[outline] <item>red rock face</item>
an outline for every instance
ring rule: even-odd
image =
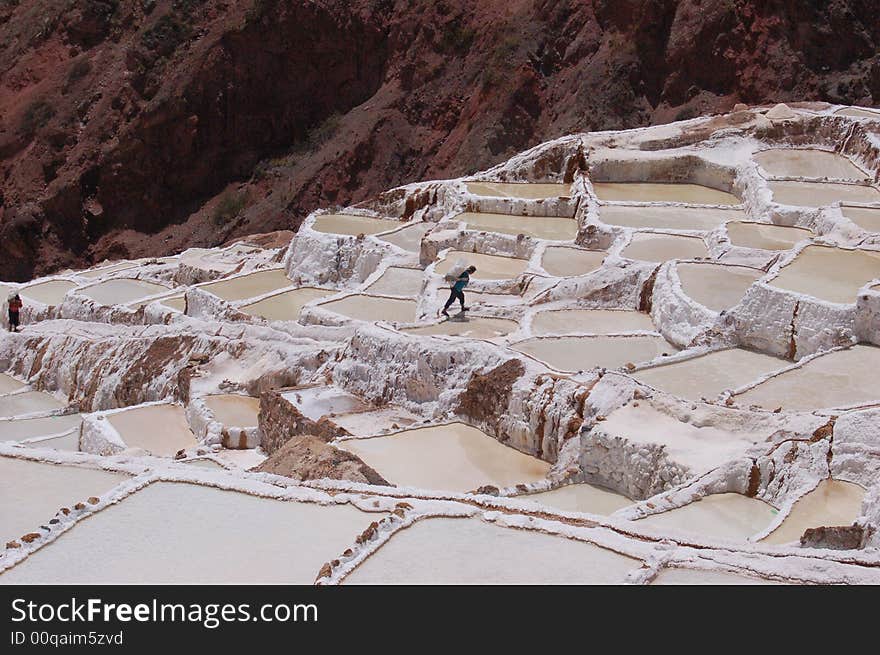
[[[454,176],[482,169],[533,144],[571,131],[626,128],[729,109],[734,104],[810,99],[870,105],[880,104],[880,26],[872,0],[807,3],[782,0],[635,0],[474,2],[421,0],[225,0],[7,0],[0,7],[0,279],[18,279],[107,258],[166,254],[193,245],[214,245],[250,233],[293,228],[314,207],[362,201],[382,189],[422,179]]]

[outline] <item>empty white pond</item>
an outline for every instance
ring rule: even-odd
[[[701,185],[695,184],[628,182],[593,182],[593,186],[597,196],[600,200],[607,201],[670,202],[678,202],[692,204],[725,205],[738,205],[741,201],[730,193]]]
[[[281,289],[292,285],[291,281],[286,275],[283,268],[262,271],[226,280],[211,283],[197,287],[228,301],[237,301],[262,295],[277,289]]]
[[[525,353],[547,364],[554,369],[565,372],[585,371],[597,367],[616,369],[630,363],[637,365],[651,360],[664,354],[673,354],[678,350],[663,338],[658,336],[573,336],[569,337],[538,337],[519,342],[511,346],[515,350]]]
[[[880,121],[880,112],[873,111],[856,107],[849,107],[840,109],[835,112],[836,115],[842,115],[857,118],[865,118]]]
[[[821,246],[808,246],[800,252],[794,260],[782,268],[769,284],[778,288],[805,294],[834,303],[855,303],[858,290],[871,280],[880,277],[880,251],[850,250]]]
[[[94,279],[106,274],[136,267],[138,265],[133,262],[121,262],[116,264],[86,271],[77,273],[81,277],[90,279]]]
[[[740,575],[725,571],[718,571],[698,569],[689,569],[673,567],[665,567],[651,583],[653,585],[768,585],[785,584],[776,581]]]
[[[30,414],[47,412],[63,408],[65,404],[47,393],[36,391],[27,391],[0,397],[0,417],[11,417]]]
[[[643,206],[603,205],[600,209],[600,220],[609,225],[617,225],[621,227],[710,231],[729,221],[744,218],[745,214],[738,210],[673,206]]]
[[[865,490],[858,485],[833,479],[825,479],[813,490],[798,500],[780,526],[762,541],[773,544],[781,544],[799,541],[805,530],[809,528],[839,526],[850,526],[861,513]]]
[[[532,320],[532,333],[536,335],[583,333],[591,334],[608,334],[641,331],[656,331],[650,315],[635,311],[595,309],[571,309],[542,311],[535,314]]]
[[[851,184],[817,183],[809,182],[773,181],[768,183],[773,195],[773,201],[780,204],[809,207],[818,207],[829,206],[837,202],[871,203],[880,201],[880,191],[873,187]]]
[[[506,335],[516,331],[519,327],[518,323],[509,319],[475,316],[466,313],[459,317],[455,314],[448,320],[425,326],[403,329],[405,333],[424,335],[445,335],[479,339],[489,339]],[[451,307],[451,311],[458,311],[457,304]]]
[[[401,226],[401,221],[375,218],[367,216],[335,214],[324,214],[316,217],[312,228],[318,232],[356,236],[360,234],[371,235],[388,231]]]
[[[771,149],[762,151],[755,154],[755,160],[769,175],[787,177],[822,178],[850,179],[857,180],[866,178],[867,174],[847,158],[834,152],[811,149]]]
[[[242,306],[238,309],[247,314],[264,318],[271,321],[295,321],[299,319],[301,311],[307,303],[336,294],[335,290],[304,287],[273,295],[256,302]]]
[[[345,414],[364,410],[368,408],[359,398],[337,387],[329,386],[316,386],[288,391],[281,395],[292,404],[306,417],[316,421],[322,417],[333,414]]]
[[[46,525],[62,507],[72,508],[77,502],[84,502],[91,496],[101,496],[128,477],[126,475],[97,470],[41,463],[4,457],[0,457],[0,542],[5,543],[33,531],[40,532],[39,525]]]
[[[732,348],[678,362],[655,367],[634,373],[633,378],[652,387],[679,397],[691,400],[698,400],[704,397],[710,399],[717,397],[723,391],[736,389],[791,364],[787,361],[767,355],[738,348]]]
[[[702,238],[677,235],[651,234],[634,234],[631,241],[621,252],[621,256],[632,259],[655,262],[663,262],[674,259],[689,259],[709,257],[709,253]]]
[[[729,239],[733,245],[743,247],[776,251],[789,250],[796,244],[812,237],[812,232],[806,229],[753,222],[731,222],[727,227]]]
[[[504,445],[477,429],[461,423],[453,423],[446,425],[413,429],[386,436],[342,441],[336,445],[357,455],[389,481],[399,486],[468,492],[484,485],[503,487],[544,479],[550,468],[548,463]]]
[[[409,427],[421,421],[420,417],[400,407],[394,406],[388,406],[376,410],[356,412],[342,415],[333,416],[333,422],[355,436],[370,436],[385,431],[398,430]]]
[[[754,404],[769,409],[774,409],[780,406],[787,410],[812,410],[856,405],[880,400],[880,387],[876,384],[877,372],[880,368],[880,348],[866,345],[857,345],[847,350],[831,352],[811,360],[799,367],[780,374],[737,396],[736,401],[741,404],[750,405]]]
[[[419,222],[394,232],[377,237],[379,239],[390,243],[410,252],[419,252],[422,237],[436,224],[429,222]]]
[[[684,533],[691,533],[714,538],[740,540],[745,540],[765,529],[777,514],[777,510],[770,505],[760,500],[735,493],[721,493],[707,496],[696,501],[675,509],[643,518],[637,522]]]
[[[7,394],[25,388],[26,384],[12,377],[2,373],[0,373],[0,394]]]
[[[417,269],[397,267],[389,267],[381,276],[367,288],[370,293],[413,297],[421,292],[424,273],[421,269]]]
[[[529,199],[539,199],[571,196],[571,185],[567,184],[529,183],[474,182],[466,183],[468,192],[479,196],[502,197],[509,197]]]
[[[869,232],[875,233],[880,232],[880,208],[872,208],[848,206],[845,205],[841,207],[842,214],[863,229]]]
[[[376,517],[346,505],[322,505],[274,500],[194,485],[159,481],[90,517],[0,577],[0,583],[107,584],[312,584],[324,562],[339,556]]]
[[[592,485],[580,483],[562,486],[552,490],[515,497],[516,499],[567,512],[576,512],[603,515],[609,515],[624,507],[631,505],[633,501],[621,494]]]
[[[160,294],[168,290],[168,286],[132,279],[113,279],[85,288],[81,289],[80,293],[103,305],[125,304],[137,301],[147,297]]]
[[[17,441],[62,434],[78,428],[81,422],[80,414],[69,414],[71,415],[45,417],[28,419],[6,420],[0,421],[0,441]]]
[[[31,299],[50,306],[61,304],[67,292],[76,287],[77,285],[71,282],[64,280],[52,280],[46,282],[30,285],[20,290],[20,295],[25,299]]]
[[[320,308],[352,319],[371,322],[382,321],[409,323],[414,322],[416,315],[416,304],[414,300],[357,294],[353,294],[344,298],[319,304]]]
[[[571,247],[548,247],[544,252],[541,264],[545,271],[551,275],[559,277],[571,277],[585,274],[593,271],[601,267],[607,252],[601,251],[589,250]]]
[[[577,221],[571,218],[539,216],[522,216],[505,214],[466,212],[453,217],[453,219],[467,224],[468,229],[515,235],[522,234],[540,239],[555,240],[571,240],[577,235]]]
[[[133,408],[111,414],[106,417],[128,447],[141,448],[156,456],[173,456],[178,450],[191,447],[196,445],[195,437],[190,429],[183,409],[177,405],[161,404]]]
[[[204,401],[216,420],[225,426],[244,427],[258,426],[258,415],[260,408],[260,399],[236,394],[222,394],[204,397]]]
[[[423,520],[395,534],[390,540],[345,578],[344,584],[617,584],[623,582],[628,572],[639,567],[642,562],[590,544],[534,531],[506,528],[487,523],[477,518],[462,519],[439,518]]]
[[[513,279],[519,276],[526,268],[528,264],[527,260],[517,258],[451,250],[446,255],[444,259],[436,264],[435,269],[436,274],[444,275],[451,271],[459,271],[470,265],[476,266],[477,271],[470,277],[475,280]]]
[[[745,267],[700,263],[677,263],[676,270],[684,293],[703,306],[715,311],[721,311],[737,305],[742,299],[748,288],[765,273],[762,271]]]

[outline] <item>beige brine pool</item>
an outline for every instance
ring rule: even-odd
[[[548,247],[544,252],[541,264],[545,271],[551,275],[558,277],[572,277],[589,273],[601,267],[607,253],[603,251],[586,250],[572,247]]]
[[[0,396],[0,417],[12,417],[38,413],[45,413],[63,408],[66,404],[47,393],[36,391],[25,391],[17,393]]]
[[[470,278],[478,280],[512,279],[518,277],[526,268],[528,264],[527,260],[510,257],[467,252],[452,250],[447,253],[444,259],[438,262],[435,267],[435,273],[442,275],[454,271],[459,271],[470,265],[475,266],[477,270]]]
[[[639,520],[637,524],[644,524],[683,533],[692,533],[714,538],[740,540],[745,540],[763,530],[770,524],[777,512],[775,508],[761,500],[734,493],[721,493],[707,496],[686,505],[658,514],[654,514]]]
[[[39,283],[28,286],[20,290],[20,294],[26,302],[29,298],[50,306],[57,305],[62,302],[66,293],[77,286],[75,283],[64,280],[52,280],[45,282]]]
[[[817,488],[800,498],[778,528],[761,541],[773,544],[781,544],[798,541],[806,529],[819,527],[850,526],[860,514],[865,491],[861,486],[852,483],[831,479],[821,480]]]
[[[245,305],[238,309],[243,312],[252,316],[257,316],[272,321],[295,321],[299,319],[301,311],[307,303],[336,294],[335,290],[304,287],[273,295],[256,302]]]
[[[352,319],[371,322],[382,321],[409,323],[415,321],[417,304],[414,300],[361,294],[353,294],[344,298],[322,303],[317,307]]]
[[[600,209],[600,220],[609,225],[617,225],[621,227],[709,231],[729,221],[742,219],[746,216],[743,211],[727,209],[668,206],[643,206],[603,205]]]
[[[773,196],[773,201],[780,204],[807,207],[820,207],[829,206],[837,202],[845,202],[870,203],[880,201],[880,192],[875,187],[852,184],[844,184],[809,182],[774,181],[769,183]]]
[[[880,251],[852,250],[821,246],[808,246],[800,252],[794,260],[782,268],[776,276],[768,282],[771,286],[808,295],[834,303],[855,303],[858,290],[871,280],[880,277]]]
[[[480,196],[521,198],[526,199],[540,199],[571,196],[571,185],[567,184],[537,183],[512,183],[490,182],[466,182],[468,192]]]
[[[703,240],[697,237],[659,234],[634,234],[630,243],[621,251],[621,257],[652,262],[663,262],[674,259],[684,259],[705,258],[709,257],[709,253]]]
[[[261,271],[234,278],[211,283],[198,287],[228,301],[237,301],[266,294],[272,291],[292,286],[292,282],[286,275],[284,269],[279,268]]]
[[[252,427],[258,425],[258,415],[260,408],[260,399],[236,394],[221,394],[204,397],[205,404],[211,411],[215,419],[225,426],[242,427]]]
[[[607,201],[670,202],[676,202],[692,204],[727,205],[738,205],[741,201],[730,193],[705,186],[696,184],[629,182],[593,182],[593,186],[597,196],[600,200]]]
[[[422,237],[436,224],[429,222],[421,222],[405,227],[394,232],[377,237],[378,239],[390,243],[410,252],[419,252]]]
[[[663,338],[658,336],[571,336],[569,337],[538,337],[519,342],[511,346],[515,350],[530,355],[557,370],[565,372],[585,371],[597,367],[616,369],[630,363],[635,365],[652,360],[664,354],[673,354],[678,350]]]
[[[633,501],[621,494],[592,485],[582,483],[562,486],[552,490],[514,497],[515,499],[524,501],[566,512],[576,512],[603,515],[609,515],[624,507],[631,505]]]
[[[454,220],[466,223],[469,229],[515,235],[522,234],[540,239],[555,240],[573,240],[577,233],[577,221],[571,218],[566,218],[542,216],[524,216],[504,214],[465,212],[454,217]]]
[[[395,267],[389,267],[380,277],[367,288],[368,293],[413,297],[421,292],[424,273],[421,269]]]
[[[117,431],[127,446],[141,448],[156,456],[173,456],[178,450],[195,446],[196,441],[187,421],[183,408],[169,404],[158,404],[123,410],[106,416],[106,418]]]
[[[714,311],[720,311],[733,307],[739,303],[750,286],[763,275],[763,271],[739,266],[697,263],[677,263],[676,270],[684,293],[691,298],[705,307]]]
[[[753,222],[733,222],[727,225],[728,235],[733,246],[776,251],[788,250],[801,241],[807,240],[813,236],[812,232],[806,229]]]
[[[460,315],[457,303],[450,308],[450,319],[437,323],[425,326],[403,329],[405,333],[424,335],[444,335],[478,339],[489,339],[506,335],[516,331],[519,327],[518,322],[507,319],[477,316],[467,313]]]
[[[103,305],[127,304],[168,291],[169,287],[162,285],[135,279],[113,279],[82,289],[78,292]]]
[[[874,208],[866,207],[842,206],[841,209],[843,215],[855,223],[864,230],[875,233],[880,232],[880,207]]]
[[[360,234],[371,235],[391,230],[402,225],[400,221],[376,218],[368,216],[337,214],[324,214],[316,217],[312,228],[318,232],[356,236]]]
[[[787,177],[820,178],[830,178],[859,180],[867,177],[866,173],[857,166],[849,159],[835,152],[812,149],[801,149],[787,148],[765,150],[755,154],[755,160],[769,175]]]
[[[532,320],[532,331],[534,335],[568,334],[582,333],[589,334],[612,334],[629,332],[646,331],[654,332],[655,328],[650,315],[641,312],[622,310],[590,309],[572,309],[570,310],[553,310],[541,311],[535,314]]]

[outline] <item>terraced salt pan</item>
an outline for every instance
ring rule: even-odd
[[[0,441],[17,441],[61,434],[76,429],[80,426],[81,418],[79,414],[72,414],[68,415],[37,418],[0,421]]]
[[[600,220],[609,225],[616,225],[624,227],[710,231],[730,220],[745,218],[744,212],[738,210],[672,206],[643,206],[603,205],[600,209]]]
[[[862,228],[869,232],[880,232],[880,208],[868,208],[848,206],[843,205],[841,209],[844,216],[848,218]]]
[[[28,414],[53,411],[63,408],[66,405],[47,393],[36,391],[27,391],[4,396],[0,396],[0,417],[9,417],[20,416]]]
[[[583,333],[596,334],[621,333],[639,331],[656,331],[650,315],[641,312],[621,310],[589,309],[573,309],[571,310],[556,310],[542,311],[535,314],[532,320],[532,334],[539,335]]]
[[[548,491],[519,496],[515,499],[529,502],[567,512],[576,512],[603,515],[609,515],[618,510],[633,504],[630,499],[620,494],[589,484],[571,484]]]
[[[829,178],[859,180],[867,178],[867,174],[847,158],[837,153],[813,149],[770,149],[755,153],[755,161],[769,174],[775,176],[813,178]]]
[[[264,318],[271,321],[295,321],[299,319],[302,309],[307,303],[333,295],[338,292],[334,290],[304,287],[273,295],[256,302],[242,306],[238,309],[247,314]]]
[[[360,234],[371,235],[391,230],[401,226],[401,221],[373,218],[368,216],[336,214],[323,214],[317,216],[312,228],[316,231],[324,233],[356,236]]]
[[[459,319],[455,314],[448,320],[426,326],[411,328],[406,328],[402,331],[412,334],[425,335],[443,335],[456,336],[477,339],[489,339],[506,335],[516,331],[519,327],[518,322],[507,319],[475,316],[466,314]],[[457,305],[450,309],[458,312]]]
[[[705,307],[718,312],[734,306],[740,302],[748,288],[763,275],[763,271],[744,267],[697,263],[678,263],[676,269],[684,293]]]
[[[80,277],[91,279],[97,278],[109,273],[135,268],[137,264],[133,262],[121,262],[116,264],[104,267],[77,273]]]
[[[865,493],[864,489],[858,485],[838,480],[827,479],[821,481],[816,488],[798,500],[787,517],[783,520],[782,524],[762,541],[773,544],[781,544],[798,541],[806,529],[827,526],[850,526],[861,513],[861,508]]]
[[[502,487],[544,479],[550,468],[548,463],[503,445],[496,440],[477,429],[460,422],[446,425],[412,429],[386,436],[342,441],[338,443],[339,447],[356,454],[389,481],[402,486],[465,492],[489,484]]]
[[[689,569],[668,567],[663,569],[653,581],[651,585],[768,585],[785,584],[776,581],[750,577],[724,571]]]
[[[64,280],[52,280],[46,282],[30,285],[20,290],[20,295],[25,299],[35,300],[44,304],[51,306],[60,304],[63,300],[67,292],[76,287],[77,285],[71,282]]]
[[[0,576],[0,583],[109,584],[255,584],[312,584],[323,564],[346,550],[375,517],[347,505],[322,505],[274,500],[189,484],[157,482],[86,519],[52,543]]]
[[[867,118],[880,121],[880,112],[870,111],[870,110],[853,107],[840,109],[835,112],[836,115],[841,115],[859,118]]]
[[[127,446],[141,448],[156,456],[173,456],[178,450],[191,447],[196,445],[195,437],[190,429],[183,409],[177,405],[161,404],[137,407],[108,415],[107,419],[117,431]]]
[[[303,415],[312,420],[316,421],[322,417],[333,414],[346,414],[364,410],[369,407],[359,398],[337,387],[329,386],[316,386],[293,390],[283,393],[282,397],[292,403]]]
[[[826,301],[838,303],[855,303],[858,290],[871,280],[880,277],[880,251],[850,250],[820,246],[808,246],[798,254],[794,260],[781,269],[769,284],[775,287],[809,295]]]
[[[707,496],[686,505],[663,513],[651,515],[638,521],[638,523],[651,525],[659,528],[723,539],[743,540],[764,530],[771,522],[777,513],[776,509],[760,500],[735,493],[722,493]]]
[[[152,298],[132,302],[129,306],[133,309],[138,309],[154,302],[157,302],[162,305],[181,312],[184,312],[186,308],[186,302],[184,294],[170,295],[160,299]]]
[[[674,354],[677,349],[660,336],[606,336],[584,337],[546,337],[534,338],[519,342],[510,347],[516,350],[532,356],[557,370],[567,372],[585,371],[597,367],[616,369],[628,363],[638,364],[649,361],[663,354]]]
[[[782,407],[786,410],[813,410],[849,406],[865,403],[880,401],[880,388],[877,384],[877,372],[880,368],[880,348],[866,345],[856,345],[849,349],[831,352],[811,360],[799,367],[785,372],[761,383],[735,398],[738,403],[746,405],[758,405],[767,409]]]
[[[47,449],[75,452],[79,452],[79,432],[75,431],[62,436],[28,442],[24,445],[34,448]]]
[[[391,233],[376,238],[393,244],[405,250],[412,252],[419,252],[422,237],[436,224],[428,222],[417,223]]]
[[[598,199],[605,201],[671,202],[678,202],[692,204],[728,205],[737,205],[741,201],[735,196],[726,192],[696,184],[625,182],[593,182],[593,186]]]
[[[397,267],[389,267],[380,278],[366,288],[370,293],[412,297],[418,295],[422,288],[424,273],[421,269],[417,269]]]
[[[26,387],[26,384],[7,375],[0,372],[0,394],[5,394],[20,390]]]
[[[709,257],[709,253],[703,240],[697,237],[692,237],[677,235],[651,234],[635,234],[630,243],[621,253],[622,257],[638,260],[654,262],[663,262],[674,259],[689,259]]]
[[[880,192],[874,187],[850,184],[778,181],[773,181],[768,183],[773,195],[773,201],[780,204],[807,207],[824,207],[839,202],[871,203],[880,201]]]
[[[417,304],[414,300],[373,296],[362,294],[353,294],[341,299],[322,303],[318,307],[352,319],[372,322],[377,321],[385,321],[405,323],[410,323],[415,320]]]
[[[471,291],[466,289],[465,292],[466,302],[466,306],[473,306],[477,304],[481,304],[487,306],[502,306],[519,305],[523,303],[523,298],[515,294],[498,294],[478,292]]]
[[[333,422],[355,436],[370,436],[383,431],[397,430],[409,427],[421,420],[417,415],[411,413],[400,407],[390,406],[376,410],[359,412],[342,415],[334,416]]]
[[[555,240],[572,240],[576,236],[578,227],[576,220],[569,218],[538,216],[522,216],[505,214],[466,212],[454,217],[454,220],[465,222],[469,229],[515,235],[522,234],[540,239]]]
[[[518,277],[526,268],[528,264],[527,260],[508,257],[451,250],[446,255],[444,259],[436,264],[435,269],[436,274],[444,275],[452,270],[459,271],[470,265],[475,266],[477,270],[470,278],[474,280],[512,279]]]
[[[84,502],[90,497],[103,495],[129,476],[104,471],[40,463],[0,456],[0,542],[5,543],[33,531],[40,532],[39,525],[45,525],[63,507],[71,508],[78,502]]]
[[[622,583],[629,571],[640,566],[639,561],[590,544],[534,531],[506,528],[484,522],[476,518],[462,519],[438,518],[423,520],[397,533],[383,546],[361,564],[344,580],[344,584],[605,584]]]
[[[796,244],[813,236],[811,231],[800,228],[774,225],[751,222],[733,222],[727,225],[728,235],[732,244],[736,246],[776,251],[789,250]]]
[[[103,305],[125,304],[138,301],[150,296],[156,295],[169,290],[168,286],[132,279],[112,279],[83,289],[79,292]]]
[[[577,248],[561,247],[548,247],[544,252],[541,265],[548,274],[559,277],[571,277],[585,274],[593,271],[601,267],[607,253],[603,251],[588,250]]]
[[[737,389],[770,373],[790,365],[790,362],[767,355],[738,348],[733,348],[714,352],[698,357],[674,363],[658,366],[631,374],[635,379],[650,386],[678,397],[693,400],[716,397],[725,390]]]
[[[213,414],[215,419],[225,426],[244,427],[258,426],[258,415],[260,408],[260,399],[236,394],[222,394],[220,395],[208,396],[204,398],[204,402]]]
[[[283,268],[262,271],[226,280],[211,283],[198,287],[228,301],[236,301],[254,297],[269,293],[269,292],[291,286],[292,282],[286,275]]]
[[[565,184],[530,183],[471,182],[466,183],[468,192],[480,196],[521,198],[528,199],[541,199],[559,197],[568,197],[571,193],[571,185]]]
[[[252,448],[250,449],[223,449],[215,453],[215,457],[229,467],[234,469],[249,470],[260,464],[267,459],[266,453],[259,448]]]

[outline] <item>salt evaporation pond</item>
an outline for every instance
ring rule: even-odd
[[[519,327],[518,323],[509,319],[475,316],[471,314],[464,314],[461,318],[457,318],[455,314],[451,314],[452,318],[430,325],[403,329],[402,331],[410,334],[427,335],[444,335],[478,339],[489,339],[506,335],[516,331]],[[450,308],[450,312],[458,312],[457,304]]]
[[[712,188],[696,184],[660,183],[630,182],[593,182],[593,186],[598,199],[605,201],[669,202],[678,202],[692,204],[725,205],[738,205],[741,201],[732,194]]]
[[[544,252],[541,265],[548,274],[558,277],[571,277],[585,274],[600,268],[607,254],[605,251],[586,250],[578,248],[561,246],[559,247],[548,247]]]
[[[26,299],[34,300],[50,306],[58,305],[62,302],[67,292],[78,286],[72,282],[64,280],[52,280],[45,282],[39,283],[28,286],[20,290],[20,295]]]
[[[85,501],[92,496],[99,497],[127,478],[127,475],[98,470],[48,464],[5,457],[0,457],[0,542],[5,543],[30,532],[40,532],[39,525],[46,525],[62,507],[72,508],[76,503]]]
[[[357,455],[389,481],[400,486],[466,492],[487,484],[504,487],[544,479],[550,468],[548,463],[504,445],[477,429],[461,423],[412,429],[385,436],[339,441],[338,446]]]
[[[638,381],[675,396],[691,400],[698,400],[704,397],[710,399],[717,397],[723,391],[737,389],[766,375],[790,365],[790,362],[764,354],[737,348],[731,348],[689,359],[646,369],[631,375]]]
[[[805,530],[809,528],[839,526],[850,526],[860,514],[865,492],[864,488],[852,483],[830,479],[825,479],[820,482],[817,488],[800,498],[779,527],[761,541],[772,544],[782,544],[799,541]]]
[[[116,430],[127,446],[141,448],[156,456],[173,456],[178,450],[198,445],[186,419],[184,410],[180,406],[169,404],[158,404],[128,409],[107,415],[106,418]]]
[[[770,524],[777,512],[772,506],[760,500],[735,493],[720,493],[707,496],[683,506],[658,514],[654,514],[639,520],[638,524],[645,524],[665,530],[697,534],[709,537],[722,539],[745,540],[763,530]]]
[[[327,505],[280,501],[190,484],[157,482],[88,518],[44,548],[30,555],[26,560],[0,576],[0,584],[312,584],[323,564],[353,545],[355,539],[376,517],[346,505]]]
[[[230,279],[214,282],[198,287],[215,295],[227,301],[236,301],[263,295],[272,291],[292,286],[292,282],[286,275],[284,269],[280,268],[261,271]]]
[[[182,312],[186,311],[186,301],[185,296],[181,295],[163,299],[159,302],[163,305],[172,309]]]
[[[125,304],[141,300],[147,297],[160,294],[169,290],[168,286],[132,279],[113,279],[85,288],[81,289],[80,293],[103,305]]]
[[[0,394],[7,394],[24,388],[28,385],[12,377],[2,373],[0,373]]]
[[[61,436],[25,442],[22,444],[30,448],[48,449],[75,452],[79,452],[79,430]]]
[[[773,195],[773,201],[780,204],[807,207],[824,207],[839,202],[871,203],[880,201],[880,191],[873,187],[853,184],[844,184],[805,182],[776,181],[768,183]]]
[[[880,208],[857,207],[845,205],[841,207],[842,214],[863,229],[869,232],[875,233],[880,232]]]
[[[812,237],[812,232],[806,229],[753,222],[732,222],[727,225],[728,235],[732,245],[736,246],[774,251],[789,250],[796,244]]]
[[[739,303],[750,286],[764,274],[762,271],[745,267],[702,263],[677,263],[676,270],[684,293],[691,298],[705,307],[714,311],[720,311],[733,307]]]
[[[438,518],[423,520],[399,532],[344,579],[344,584],[618,584],[623,582],[628,572],[641,566],[640,561],[591,544],[535,531],[506,528],[487,523],[477,518]]]
[[[391,230],[402,225],[400,221],[357,215],[331,214],[323,214],[316,217],[311,229],[323,233],[356,236],[360,234],[371,235]]]
[[[660,336],[571,336],[569,337],[538,337],[519,342],[511,346],[515,350],[530,355],[557,370],[565,372],[585,371],[597,367],[616,369],[629,363],[638,364],[652,360],[662,355],[675,353],[677,349]]]
[[[808,295],[834,303],[855,303],[858,290],[871,280],[880,277],[880,251],[852,250],[821,246],[808,246],[799,253],[794,260],[782,268],[776,276],[767,283],[774,287]]]
[[[866,118],[880,121],[880,112],[872,111],[871,110],[854,107],[847,107],[836,111],[834,115],[840,115],[858,118]]]
[[[725,571],[693,569],[689,569],[674,567],[667,567],[662,569],[658,575],[650,584],[655,585],[768,585],[785,584],[776,581],[740,575]]]
[[[47,393],[36,391],[26,391],[0,397],[0,417],[11,417],[37,413],[43,413],[63,408],[66,405]]]
[[[260,408],[260,399],[236,394],[220,394],[218,395],[208,396],[203,399],[206,405],[211,411],[215,419],[224,426],[243,427],[258,426],[258,415]]]
[[[377,238],[397,246],[405,250],[412,252],[419,252],[421,241],[425,234],[433,228],[436,224],[429,222],[420,222],[398,230],[392,233],[382,235]]]
[[[323,309],[352,319],[371,322],[382,321],[409,323],[415,321],[417,304],[414,300],[357,294],[353,294],[344,298],[323,303],[317,306]]]
[[[109,273],[135,268],[137,264],[133,262],[122,262],[116,264],[86,271],[78,272],[77,275],[84,278],[93,279],[97,278]]]
[[[516,499],[566,512],[576,512],[603,515],[610,515],[618,510],[633,504],[632,500],[618,493],[588,484],[581,483],[567,485],[548,491],[513,497]]]
[[[396,267],[389,267],[380,277],[367,288],[369,293],[413,297],[420,293],[425,273],[420,269]]]
[[[282,396],[297,408],[303,415],[312,420],[317,421],[322,417],[332,414],[344,414],[364,410],[368,407],[357,397],[337,387],[329,386],[313,386],[284,392]]]
[[[295,321],[299,319],[301,311],[306,304],[336,294],[338,291],[318,288],[303,287],[273,295],[256,302],[242,306],[238,309],[247,314],[264,318],[271,321]]]
[[[81,422],[81,417],[78,413],[69,415],[45,417],[28,419],[6,420],[0,421],[0,441],[8,440],[17,441],[62,434],[78,428]]]
[[[519,295],[511,293],[507,294],[498,293],[498,294],[471,291],[467,289],[465,290],[466,300],[466,306],[473,306],[477,304],[481,304],[487,306],[502,306],[519,305],[523,303],[523,298]]]
[[[420,417],[398,406],[387,406],[380,409],[356,412],[333,416],[333,422],[355,436],[371,436],[384,431],[397,430],[408,427],[422,421]]]
[[[635,234],[630,242],[621,253],[621,257],[652,262],[663,262],[674,259],[689,259],[709,257],[709,253],[703,240],[697,237],[693,237],[678,235],[650,234]]]
[[[522,199],[540,199],[560,197],[569,197],[571,193],[571,185],[567,184],[529,183],[474,182],[466,183],[468,192],[480,196],[524,198]]]
[[[444,259],[436,264],[435,269],[436,274],[444,275],[454,269],[457,271],[469,265],[475,266],[477,271],[470,277],[474,280],[512,279],[521,275],[528,265],[527,260],[517,258],[451,250],[446,255]]]
[[[847,158],[837,153],[813,149],[801,149],[788,148],[764,150],[755,154],[755,160],[769,175],[787,177],[820,178],[829,178],[859,180],[867,178],[867,174]]]
[[[467,224],[468,229],[515,235],[522,234],[540,239],[555,240],[571,240],[576,236],[578,227],[577,221],[571,218],[540,216],[526,216],[490,213],[465,212],[454,217],[453,219]]]
[[[727,222],[744,218],[746,214],[739,210],[674,206],[642,206],[604,205],[600,208],[599,219],[609,225],[636,228],[670,229],[704,231],[710,231]]]
[[[758,405],[767,409],[782,407],[786,410],[813,410],[857,405],[880,401],[880,389],[877,384],[877,372],[880,368],[880,348],[866,345],[856,345],[849,349],[827,353],[809,361],[797,368],[789,370],[765,381],[745,392],[736,396],[735,400],[742,405]]]
[[[642,331],[654,332],[655,328],[650,315],[636,311],[595,309],[571,309],[567,310],[553,310],[541,311],[535,314],[532,320],[532,333],[538,335],[583,333],[590,334],[609,334]]]

